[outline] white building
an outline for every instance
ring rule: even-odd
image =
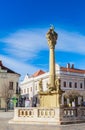
[[[68,63],[66,67],[60,67],[58,64],[54,67],[56,67],[56,77],[60,79],[61,83],[61,89],[65,91],[66,92],[70,90],[73,90],[78,92],[83,96],[83,100],[85,99],[85,95],[84,97],[85,93],[85,70],[77,69],[75,68],[73,64],[72,65],[72,66],[69,64]],[[39,87],[39,80],[42,79],[43,89],[43,91],[47,90],[47,83],[49,83],[49,72],[47,72],[45,73],[44,71],[40,70],[38,71],[31,76],[26,75],[24,79],[20,84],[21,90],[21,95],[23,96],[27,96],[30,98],[28,99],[33,99],[33,97],[36,98],[36,103],[37,101],[37,95],[39,90],[38,85]],[[68,99],[66,100],[64,96],[64,95],[63,93],[62,99],[63,100],[61,101],[63,105],[65,103],[65,99],[67,103],[69,103]],[[78,104],[80,104],[81,98],[78,99]]]
[[[12,94],[12,98],[14,96],[16,96],[18,89],[19,85],[18,87],[19,81],[20,74],[19,74],[8,68],[2,64],[2,61],[0,61],[0,109],[5,108],[5,104],[6,106],[5,101],[6,100],[8,99],[6,98],[11,98],[11,96]],[[12,105],[14,104],[10,104]],[[12,107],[14,106],[10,106]]]

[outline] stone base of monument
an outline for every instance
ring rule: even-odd
[[[39,94],[40,106],[44,108],[44,107],[51,108],[49,107],[53,108],[57,108],[57,111],[59,107],[60,109],[60,106],[61,96],[64,91],[59,90],[58,92],[56,91],[55,91],[47,92],[49,91],[41,92]]]
[[[61,124],[60,117],[60,109],[58,108],[35,108],[31,107],[33,108],[29,107],[31,108],[15,108],[14,113],[14,117],[13,119],[9,121],[9,123],[14,124],[44,124],[48,125],[46,124],[52,125]]]
[[[11,124],[36,124],[51,125],[57,125],[68,124],[77,123],[81,123],[85,122],[85,107],[71,108],[73,107],[63,108],[43,108],[41,107],[33,108],[34,107],[26,108],[23,107],[23,108],[18,107],[20,108],[15,108],[14,113],[14,118],[11,120],[9,120],[10,125]]]

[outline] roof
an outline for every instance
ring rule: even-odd
[[[2,64],[2,61],[0,61],[0,66],[2,70],[6,70],[8,72],[6,73],[11,73],[16,74],[20,76],[21,75],[17,73],[10,69],[6,67]]]
[[[45,73],[43,70],[39,70],[32,75],[34,77],[36,77]]]
[[[60,67],[61,72],[62,71],[75,73],[85,74],[85,70],[80,69],[72,68]]]

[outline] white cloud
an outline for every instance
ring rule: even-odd
[[[2,59],[2,61],[3,65],[11,69],[20,74],[21,74],[22,77],[21,76],[21,80],[24,75],[25,76],[28,72],[28,74],[32,74],[38,70],[38,69],[40,69],[35,66],[28,64],[27,64],[23,62],[21,62],[18,60],[13,59],[6,56],[0,55],[0,59]]]
[[[63,31],[59,30],[59,34],[58,43],[57,49],[63,51],[73,52],[81,54],[84,54],[85,56],[85,36],[84,36],[80,34],[75,32],[75,33]]]
[[[38,51],[39,51],[46,48],[46,40],[43,35],[44,31],[43,33],[43,30],[39,32],[29,31],[25,30],[21,30],[19,31],[9,35],[7,38],[1,39],[1,41],[7,43],[7,46],[9,46],[5,48],[5,52],[6,51],[11,54],[15,56],[17,56],[21,58],[25,58],[26,60],[26,57],[28,61],[29,58],[35,57]]]
[[[9,36],[2,39],[0,41],[7,43],[7,48],[6,46],[5,51],[14,56],[16,56],[20,58],[24,58],[28,60],[29,59],[33,57],[36,57],[38,52],[42,50],[44,50],[48,49],[47,41],[45,36],[47,31],[47,29],[40,29],[38,30],[36,29],[31,31],[27,30],[20,30],[14,33],[9,35]],[[62,30],[57,30],[58,34],[58,44],[56,45],[56,49],[58,50],[72,52],[78,53],[85,54],[85,36],[82,35],[75,32],[70,32]]]
[[[6,44],[6,48],[4,48],[5,52],[8,53],[8,57],[7,57],[3,54],[4,55],[0,55],[0,59],[2,59],[2,60],[6,65],[14,70],[19,73],[23,75],[25,75],[27,73],[31,73],[31,74],[35,72],[38,68],[35,66],[30,64],[30,61],[27,65],[27,60],[34,58],[38,56],[38,52],[44,50],[48,50],[48,48],[47,41],[45,36],[47,31],[49,31],[46,29],[36,29],[31,31],[27,30],[20,30],[14,33],[10,34],[8,35],[10,36],[5,37],[2,39],[0,39],[0,42],[4,42]],[[56,46],[56,50],[64,51],[73,52],[85,55],[85,36],[82,35],[75,32],[70,32],[58,29],[59,30],[55,30],[58,32],[58,44]],[[10,58],[11,57],[13,58]]]

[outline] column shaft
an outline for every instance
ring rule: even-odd
[[[49,69],[50,75],[49,79],[50,85],[50,87],[53,87],[54,89],[55,85],[55,61],[54,48],[50,48],[50,52],[49,56],[50,54],[49,59],[49,67],[50,71]]]

